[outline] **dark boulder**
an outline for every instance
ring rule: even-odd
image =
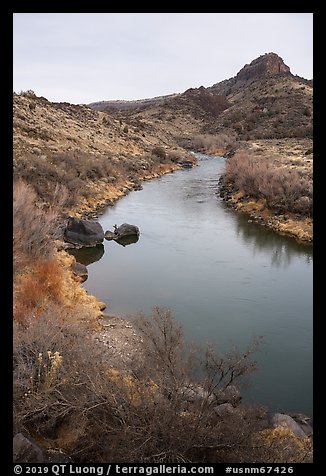
[[[92,220],[85,220],[73,218],[69,218],[67,225],[64,232],[64,239],[68,242],[78,246],[94,246],[98,244],[103,242],[104,238],[104,232],[102,227],[100,223]]]
[[[22,433],[19,433],[14,436],[13,441],[13,461],[19,463],[43,463],[45,459],[44,454],[41,448],[31,439],[26,438]]]
[[[13,463],[31,463],[35,464],[40,463],[66,463],[71,462],[71,458],[59,450],[47,449],[42,448],[30,437],[26,437],[21,433],[17,433],[13,439]]]
[[[192,168],[194,166],[194,162],[186,160],[179,162],[179,165],[183,168]]]
[[[112,233],[112,231],[106,231],[105,236],[106,240],[115,240],[117,241],[122,239],[122,238],[134,236],[138,238],[140,234],[140,231],[138,227],[134,225],[126,224],[128,223],[124,223],[118,227],[115,224],[115,229]]]
[[[86,266],[85,265],[78,262],[76,262],[72,264],[71,268],[75,276],[76,276],[81,279],[81,282],[83,282],[87,280],[88,276],[88,271]]]

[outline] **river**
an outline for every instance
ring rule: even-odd
[[[132,192],[106,211],[99,220],[105,231],[125,222],[137,225],[142,233],[138,242],[125,247],[105,240],[104,246],[97,246],[98,260],[88,265],[89,277],[83,285],[89,292],[108,304],[107,314],[127,316],[140,311],[149,313],[154,306],[169,307],[182,325],[186,338],[200,344],[212,343],[218,350],[225,351],[235,345],[240,349],[245,349],[254,336],[263,336],[260,350],[255,356],[259,367],[251,379],[252,385],[241,392],[245,401],[260,403],[269,407],[271,411],[302,412],[312,417],[312,363],[313,265],[312,246],[298,244],[294,239],[282,236],[260,225],[248,222],[248,218],[229,208],[216,194],[218,181],[224,167],[224,158],[196,154],[200,165],[190,170],[181,170],[143,183],[143,190]]]

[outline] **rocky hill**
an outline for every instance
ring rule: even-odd
[[[98,190],[118,188],[127,182],[136,183],[147,175],[169,169],[187,157],[187,150],[198,150],[222,155],[241,146],[246,147],[258,140],[272,141],[282,140],[282,155],[284,151],[284,140],[294,139],[304,143],[301,155],[309,148],[312,140],[312,106],[313,86],[311,81],[293,75],[282,59],[274,53],[266,53],[245,66],[234,77],[208,87],[191,88],[182,93],[135,101],[102,101],[88,105],[74,105],[66,103],[53,103],[42,97],[38,97],[31,91],[13,95],[13,121],[14,167],[15,177],[21,177],[33,185],[42,200],[49,201],[56,182],[68,189],[71,207],[79,197],[89,201],[89,195],[98,196]],[[289,155],[292,146],[289,141]]]
[[[272,420],[265,409],[241,403],[241,396],[234,384],[254,368],[250,358],[254,345],[242,356],[236,352],[227,353],[225,359],[208,348],[206,354],[206,367],[199,370],[203,384],[198,383],[198,365],[192,368],[183,356],[183,339],[179,326],[174,324],[169,310],[154,309],[152,318],[145,320],[140,314],[137,326],[117,317],[102,314],[107,304],[99,301],[81,286],[74,257],[67,254],[61,237],[67,212],[71,215],[94,218],[100,206],[105,208],[133,188],[141,188],[140,181],[180,168],[185,160],[195,162],[189,148],[229,156],[226,165],[228,180],[223,191],[237,210],[251,214],[254,219],[281,232],[312,241],[312,217],[300,217],[300,211],[312,205],[312,83],[292,74],[277,55],[268,54],[245,66],[235,77],[207,88],[191,88],[183,93],[129,104],[115,102],[115,107],[104,107],[102,102],[93,106],[53,103],[28,91],[13,96],[13,165],[14,169],[13,218],[14,281],[13,304],[14,384],[13,388],[14,462],[88,463],[116,460],[147,463],[212,462],[258,462],[307,463],[312,461],[312,431],[304,415],[298,414],[303,427],[288,415],[274,414]],[[271,192],[284,192],[289,187],[297,210],[276,209]],[[260,189],[253,200],[248,186]],[[237,183],[240,177],[247,187],[245,192]],[[266,197],[261,198],[261,182],[266,190]],[[203,360],[191,353],[191,362]]]
[[[42,201],[51,202],[58,183],[67,195],[67,208],[84,206],[90,207],[100,201],[105,203],[123,194],[126,189],[138,185],[139,180],[174,169],[185,159],[189,159],[189,154],[177,145],[174,137],[169,129],[153,121],[142,118],[121,117],[115,114],[109,114],[94,110],[84,105],[74,105],[66,103],[53,103],[42,97],[37,97],[31,90],[21,94],[14,94],[13,103],[13,162],[15,179],[22,178],[33,186]]]
[[[249,65],[245,65],[234,77],[215,84],[210,87],[191,88],[183,93],[155,98],[151,100],[123,102],[101,102],[101,110],[112,113],[113,108],[120,118],[125,117],[141,119],[145,118],[153,123],[163,121],[171,133],[176,137],[186,136],[195,132],[199,134],[227,134],[236,140],[271,139],[294,137],[303,138],[312,138],[312,106],[313,86],[312,81],[293,75],[281,57],[274,53],[267,53],[252,61]],[[97,109],[99,103],[89,105]]]
[[[237,77],[239,79],[251,79],[260,76],[268,74],[273,75],[283,73],[290,73],[290,69],[278,55],[274,53],[270,53],[263,55],[254,60],[248,65],[246,65],[238,72]]]
[[[273,53],[269,53],[258,58],[249,65],[244,66],[235,77],[213,85],[209,90],[215,94],[224,95],[232,105],[223,113],[215,123],[207,126],[206,130],[213,133],[223,130],[229,130],[236,133],[238,138],[246,140],[284,138],[291,137],[308,138],[312,137],[313,88],[312,81],[293,75],[280,57]]]

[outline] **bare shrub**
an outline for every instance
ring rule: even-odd
[[[36,192],[39,199],[47,203],[53,203],[55,199],[53,193],[58,184],[66,189],[65,201],[61,206],[74,206],[81,195],[88,196],[92,187],[88,187],[88,182],[93,182],[111,176],[116,176],[121,173],[124,174],[125,168],[125,161],[114,162],[111,156],[105,155],[95,155],[76,150],[40,156],[26,153],[23,157],[14,159],[14,176],[18,179],[22,179],[32,185]]]
[[[14,328],[14,425],[15,431],[25,431],[55,439],[61,423],[68,423],[71,417],[78,418],[78,425],[81,425],[81,433],[85,431],[83,425],[88,422],[85,416],[89,407],[98,402],[97,397],[101,391],[101,384],[94,391],[94,386],[99,372],[104,370],[98,363],[100,358],[99,349],[86,333],[86,329],[76,322],[73,311],[62,306],[52,303],[48,303],[39,318],[29,320],[27,328],[15,323]]]
[[[166,152],[163,147],[157,146],[152,149],[152,154],[160,159],[165,159],[166,157]]]
[[[49,207],[46,209],[37,202],[36,194],[31,186],[22,181],[15,181],[13,189],[13,241],[14,263],[14,270],[16,271],[27,262],[33,259],[37,259],[50,256],[53,252],[53,240],[57,235],[58,215],[58,211],[56,207]],[[59,188],[54,192],[59,194]]]
[[[249,196],[256,198],[264,198],[266,202],[267,207],[275,210],[279,213],[291,212],[300,214],[304,216],[312,216],[312,182],[309,176],[303,176],[299,170],[275,167],[267,162],[242,151],[240,151],[226,161],[226,166],[223,178],[223,182],[243,192]]]
[[[260,461],[264,452],[277,461],[278,456],[267,439],[254,437],[267,426],[263,422],[265,410],[256,406],[235,405],[226,419],[215,412],[221,392],[230,387],[252,369],[251,350],[242,354],[233,351],[223,356],[217,356],[211,348],[205,354],[187,353],[181,329],[169,310],[156,308],[150,316],[139,315],[133,322],[144,338],[144,354],[131,370],[121,371],[110,367],[110,346],[103,346],[74,318],[73,311],[50,302],[38,319],[30,320],[26,329],[15,323],[14,330],[14,417],[15,432],[22,431],[47,442],[48,447],[60,448],[77,463],[103,462],[107,461],[153,463],[214,462],[249,462]],[[281,462],[287,462],[293,455],[287,450]],[[108,345],[111,337],[107,333]]]
[[[217,149],[230,149],[235,141],[235,137],[234,134],[232,135],[222,133],[216,134],[210,134],[198,134],[194,135],[191,139],[187,138],[187,139],[180,138],[179,141],[181,146],[203,152],[209,153],[213,153]]]
[[[62,295],[63,269],[55,259],[42,259],[35,262],[32,270],[22,275],[16,284],[15,300],[14,305],[14,319],[23,324],[30,317],[38,317],[49,301],[60,302]]]

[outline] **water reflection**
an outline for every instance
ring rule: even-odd
[[[305,256],[307,264],[308,263],[312,262],[313,254],[313,249],[311,245],[301,244],[295,241],[295,239],[277,234],[276,232],[261,225],[254,223],[249,223],[247,216],[237,215],[236,228],[237,236],[243,240],[247,245],[251,245],[255,257],[256,252],[262,252],[270,254],[272,266],[285,268],[289,266],[294,258],[295,258],[299,255]]]
[[[126,236],[113,240],[115,241],[120,245],[124,246],[124,247],[131,244],[138,242],[139,238],[139,236],[135,235],[128,235],[130,236]]]
[[[176,319],[184,328],[186,338],[200,344],[210,341],[226,351],[232,343],[244,349],[252,335],[264,335],[264,350],[257,355],[259,371],[253,375],[255,385],[250,395],[246,393],[246,399],[267,405],[274,411],[295,411],[311,414],[312,405],[312,247],[301,245],[262,226],[248,222],[248,218],[228,207],[215,193],[218,178],[224,167],[223,159],[206,159],[199,167],[162,176],[159,180],[145,183],[142,193],[128,195],[111,207],[100,219],[103,229],[109,229],[112,223],[137,223],[143,233],[139,244],[126,249],[106,241],[108,251],[100,261],[94,264],[84,288],[104,302],[109,302],[112,315],[126,316],[138,311],[149,312],[154,306],[167,307],[173,311]]]
[[[78,249],[69,249],[68,252],[75,257],[76,261],[86,266],[90,264],[100,260],[104,254],[104,246],[103,244],[99,244],[93,247],[85,247]]]

